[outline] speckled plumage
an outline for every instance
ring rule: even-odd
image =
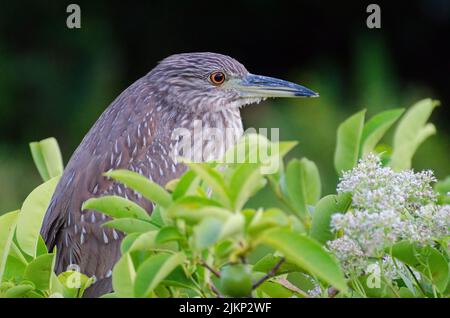
[[[241,135],[243,131],[239,109],[243,105],[257,102],[267,97],[267,90],[260,96],[252,91],[243,94],[236,83],[246,78],[249,74],[243,65],[230,57],[212,53],[189,53],[170,56],[162,61],[151,71],[122,92],[104,112],[86,135],[72,156],[56,189],[44,218],[41,233],[49,249],[57,248],[56,272],[63,272],[70,264],[76,264],[82,272],[89,276],[95,276],[96,283],[85,292],[85,297],[94,297],[111,291],[111,271],[120,256],[120,243],[124,234],[116,230],[99,226],[108,219],[105,215],[94,211],[81,211],[81,204],[89,198],[107,195],[118,195],[134,201],[151,213],[153,205],[139,194],[112,180],[101,175],[111,169],[128,169],[139,173],[162,185],[182,174],[185,168],[182,164],[175,162],[170,153],[176,143],[171,136],[174,130],[182,127],[192,130],[194,124],[199,122],[202,127],[233,128],[235,137]],[[222,86],[213,85],[209,79],[210,73],[220,71],[226,74],[227,80]],[[298,92],[283,84],[296,85],[284,81],[279,91],[284,96],[292,91],[299,97]],[[227,141],[220,145],[222,152],[231,144]],[[269,91],[274,91],[273,84]]]
[[[87,134],[69,161],[52,199],[43,223],[42,234],[47,245],[51,250],[56,245],[58,253],[56,265],[56,272],[62,272],[71,264],[77,264],[82,272],[90,276],[95,275],[97,281],[87,292],[86,296],[96,296],[111,290],[111,270],[120,256],[120,242],[123,234],[116,230],[99,227],[107,218],[103,214],[93,211],[81,211],[81,206],[84,201],[92,197],[107,195],[117,195],[133,200],[150,212],[153,208],[152,204],[137,193],[116,182],[103,177],[102,173],[112,169],[128,169],[139,173],[162,185],[179,176],[185,169],[183,165],[175,163],[168,154],[172,143],[170,139],[172,130],[179,127],[190,127],[195,120],[199,120],[214,127],[228,127],[227,122],[234,121],[233,126],[243,132],[238,108],[230,108],[207,110],[207,96],[200,94],[193,96],[194,101],[199,107],[195,110],[177,99],[184,94],[178,91],[176,84],[172,84],[176,79],[162,83],[160,78],[168,78],[158,73],[164,72],[171,59],[163,62],[151,72],[134,83],[118,96],[105,111]],[[220,63],[223,59],[215,59],[210,63]],[[180,67],[186,68],[189,61],[185,61]],[[170,70],[183,71],[177,67]],[[240,71],[246,71],[240,64]]]

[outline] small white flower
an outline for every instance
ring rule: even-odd
[[[450,205],[439,206],[431,184],[436,181],[432,171],[428,170],[416,173],[411,170],[396,172],[389,167],[382,167],[379,157],[370,154],[359,161],[358,165],[353,169],[343,173],[337,188],[338,193],[350,192],[352,196],[352,204],[348,212],[344,214],[333,214],[331,221],[331,226],[334,231],[343,234],[343,236],[328,242],[328,247],[340,261],[346,272],[362,273],[369,257],[379,258],[385,255],[386,248],[402,240],[406,240],[423,245],[433,245],[435,241],[447,238],[450,234]],[[387,271],[388,275],[394,277],[392,272]]]
[[[321,296],[322,292],[321,287],[319,285],[315,285],[315,287],[314,288],[307,291],[307,293],[308,293],[310,297],[315,298],[319,298]]]

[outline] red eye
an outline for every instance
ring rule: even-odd
[[[213,72],[210,76],[210,80],[213,84],[218,85],[222,84],[225,80],[225,74],[223,72],[219,72],[219,71],[217,72]]]

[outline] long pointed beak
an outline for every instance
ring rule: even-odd
[[[255,97],[259,98],[278,97],[318,97],[319,94],[303,86],[290,82],[275,78],[251,74],[249,74],[238,83],[239,89],[245,97]]]

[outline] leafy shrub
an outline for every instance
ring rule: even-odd
[[[427,98],[412,106],[405,114],[403,109],[385,111],[365,122],[365,111],[357,112],[338,127],[334,164],[340,178],[336,194],[322,196],[319,171],[313,162],[305,158],[292,160],[281,166],[276,173],[268,174],[262,168],[275,160],[281,160],[296,144],[291,142],[273,143],[259,135],[247,135],[226,155],[233,155],[241,149],[261,149],[270,155],[253,163],[229,164],[211,163],[187,163],[189,169],[181,178],[171,181],[163,188],[135,172],[123,170],[107,172],[107,176],[138,192],[157,205],[151,216],[139,205],[120,197],[108,196],[90,199],[84,203],[83,208],[96,210],[113,217],[102,226],[115,228],[127,234],[121,245],[122,256],[114,268],[112,277],[114,292],[104,297],[341,297],[446,297],[450,296],[449,263],[450,187],[449,178],[437,183],[431,172],[414,173],[410,168],[414,152],[425,139],[436,131],[434,126],[426,122],[437,103]],[[93,280],[75,271],[69,271],[56,276],[53,271],[54,252],[48,253],[39,233],[43,215],[63,167],[55,140],[51,140],[32,145],[33,157],[45,182],[31,193],[19,211],[11,212],[0,217],[0,294],[9,297],[79,297]],[[266,185],[270,187],[282,204],[282,208],[248,208],[246,202]],[[392,146],[380,143],[384,135],[399,119]]]

